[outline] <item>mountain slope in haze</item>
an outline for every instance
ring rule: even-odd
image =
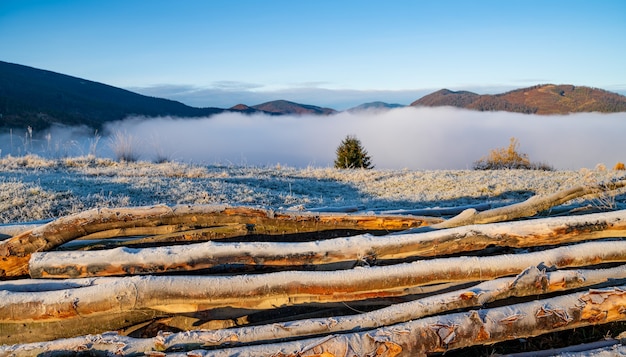
[[[34,129],[43,129],[54,123],[69,125],[85,125],[96,128],[109,121],[121,120],[130,115],[151,116],[160,116],[201,117],[223,112],[221,108],[194,108],[172,100],[150,97],[107,85],[79,78],[39,69],[0,61],[0,127],[10,127],[23,128],[30,126]]]
[[[370,102],[361,104],[355,107],[348,109],[347,111],[352,113],[356,113],[364,111],[374,111],[374,112],[390,110],[391,109],[405,107],[405,105],[397,104],[393,104],[387,103],[380,101],[376,101],[374,102]]]
[[[265,113],[264,111],[253,108],[245,104],[238,104],[228,109],[229,111],[242,113],[246,114]]]
[[[493,95],[479,95],[475,93],[464,91],[452,91],[445,89],[432,93],[413,102],[410,106],[449,106],[482,111],[503,111],[540,114],[564,114],[580,112],[626,112],[626,96],[600,89],[582,86],[546,84],[510,91],[505,93]]]
[[[301,104],[288,101],[284,100],[276,100],[252,106],[251,108],[262,111],[267,113],[276,114],[299,114],[297,115],[306,114],[328,115],[332,114],[337,113],[337,111],[333,109],[329,108],[324,108],[312,105]]]

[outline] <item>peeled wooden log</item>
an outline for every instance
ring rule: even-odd
[[[552,207],[559,205],[571,200],[584,197],[595,197],[603,195],[617,194],[619,189],[626,186],[626,180],[612,182],[603,184],[578,186],[548,195],[534,196],[520,203],[510,205],[480,212],[474,209],[469,209],[450,219],[432,226],[437,229],[444,228],[449,228],[473,224],[482,224],[507,221],[519,218],[533,216]]]
[[[84,317],[89,315],[149,308],[170,313],[191,313],[221,307],[263,309],[307,303],[343,302],[368,299],[410,295],[415,287],[443,282],[467,282],[493,279],[499,277],[518,274],[527,267],[540,264],[557,267],[578,267],[601,263],[626,262],[626,241],[606,241],[585,243],[525,254],[508,254],[499,256],[443,258],[396,265],[332,271],[289,271],[252,275],[218,276],[136,276],[111,279],[106,283],[85,287],[36,293],[0,291],[0,301],[4,301],[0,313],[0,323],[23,323],[41,321],[53,321],[75,317]]]
[[[290,243],[252,242],[227,243],[209,242],[184,245],[138,249],[130,248],[117,248],[104,251],[79,252],[73,251],[61,251],[33,253],[29,265],[29,272],[32,278],[72,278],[94,276],[112,276],[212,269],[216,270],[236,266],[242,269],[246,267],[283,267],[315,269],[336,268],[349,268],[362,263],[373,264],[378,261],[450,254],[479,250],[495,244],[499,246],[520,248],[569,243],[585,240],[626,236],[626,210],[570,217],[547,218],[532,220],[460,227],[419,233],[391,235],[380,237],[365,235],[332,239],[322,241]]]
[[[250,225],[249,231],[254,234],[256,224],[266,227],[261,233],[278,235],[292,233],[344,229],[396,231],[435,223],[441,221],[435,218],[426,218],[402,216],[347,215],[343,214],[279,213],[267,210],[241,207],[205,206],[156,206],[128,208],[95,209],[62,218],[18,235],[0,243],[0,277],[22,276],[27,274],[30,255],[34,252],[48,251],[67,242],[96,232],[139,227],[156,227],[162,225],[192,225],[196,227],[213,227],[236,223],[242,223]]]
[[[336,316],[254,326],[207,331],[195,331],[162,335],[152,338],[140,339],[110,334],[95,336],[86,336],[54,341],[0,347],[0,353],[10,353],[15,357],[46,353],[63,350],[68,351],[86,350],[127,355],[140,354],[157,351],[180,350],[189,350],[199,346],[224,346],[235,343],[246,344],[261,341],[267,342],[343,332],[355,332],[404,322],[459,309],[482,306],[487,303],[508,298],[512,296],[530,296],[596,285],[614,279],[626,279],[626,265],[613,268],[592,270],[568,270],[549,272],[533,267],[528,268],[516,277],[502,278],[481,283],[475,286],[446,293],[426,297],[413,301],[398,304],[370,312],[347,316]]]
[[[366,331],[347,334],[333,335],[301,340],[213,350],[196,350],[188,352],[167,354],[168,356],[185,357],[193,356],[216,357],[228,356],[249,357],[273,356],[290,357],[323,356],[355,356],[359,357],[372,356],[425,356],[429,353],[444,352],[470,346],[489,344],[519,338],[536,336],[546,333],[583,327],[593,325],[626,320],[626,285],[610,288],[593,290],[496,308],[478,310],[425,318]]]

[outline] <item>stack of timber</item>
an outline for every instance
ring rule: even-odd
[[[158,206],[90,210],[43,224],[0,229],[0,303],[0,356],[62,355],[67,354],[146,356],[416,356],[459,351],[470,346],[488,345],[562,331],[626,321],[626,209],[589,213],[579,210],[563,213],[564,202],[623,194],[626,179],[601,185],[577,187],[503,207],[492,208],[484,204],[456,209],[402,211],[360,214],[356,212],[282,212],[246,207],[206,206]],[[584,353],[608,351],[626,356],[621,336],[576,348]],[[545,353],[576,353],[572,348]]]

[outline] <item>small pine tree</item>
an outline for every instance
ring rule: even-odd
[[[371,163],[371,159],[367,152],[362,146],[360,141],[354,136],[348,135],[341,143],[336,150],[336,158],[334,162],[334,167],[342,169],[353,169],[357,168],[370,169],[374,167]]]

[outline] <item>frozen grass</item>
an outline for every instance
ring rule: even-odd
[[[494,171],[449,170],[427,171],[397,170],[342,170],[331,168],[314,168],[215,166],[194,165],[175,162],[154,163],[144,162],[120,162],[88,156],[49,160],[30,155],[22,157],[5,157],[0,160],[0,223],[24,222],[57,217],[96,207],[137,206],[160,204],[214,204],[245,205],[276,209],[302,209],[339,206],[363,206],[369,211],[454,206],[488,202],[498,206],[523,200],[534,194],[545,194],[585,183],[604,182],[624,176],[623,171],[599,169],[574,171],[500,170]],[[622,195],[608,202],[619,208],[625,206],[626,198]]]

